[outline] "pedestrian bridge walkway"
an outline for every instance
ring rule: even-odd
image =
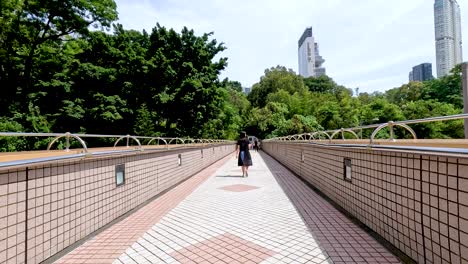
[[[467,142],[428,142],[414,140],[401,145],[363,144],[349,140],[337,142],[305,139],[298,135],[295,140],[266,140],[262,142],[263,153],[253,152],[254,166],[250,169],[248,178],[243,178],[234,156],[235,146],[232,142],[191,141],[187,144],[171,144],[152,146],[125,147],[108,149],[88,149],[85,144],[81,153],[51,151],[42,156],[43,152],[7,154],[0,161],[0,263],[218,263],[448,263],[461,264],[468,263],[468,159]]]
[[[163,194],[104,230],[90,237],[81,245],[72,249],[67,249],[50,261],[57,263],[229,263],[400,263],[399,259],[373,237],[343,214],[287,169],[263,152],[252,152],[254,166],[250,167],[248,179],[241,177],[242,173],[233,154],[217,162]]]

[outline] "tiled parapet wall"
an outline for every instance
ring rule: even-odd
[[[352,147],[331,146],[312,144],[265,142],[261,147],[269,154],[314,186],[347,211],[418,263],[468,263],[468,157],[439,153],[428,154],[423,152],[390,150],[380,150]],[[345,180],[345,159],[351,160],[351,180]]]
[[[10,168],[0,169],[0,263],[40,263],[126,213],[218,160],[233,152],[235,145],[217,145],[212,147],[157,151],[148,151],[102,157],[94,157],[74,160],[60,161]],[[115,171],[118,164],[125,164],[125,183],[117,187]],[[179,154],[182,160],[179,165]]]

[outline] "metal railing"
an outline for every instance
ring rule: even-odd
[[[199,139],[171,137],[151,137],[145,136],[123,135],[110,135],[88,134],[74,134],[69,132],[63,133],[33,133],[11,132],[0,132],[0,137],[38,137],[53,138],[49,143],[47,147],[47,151],[51,150],[52,146],[61,139],[65,138],[65,147],[64,151],[69,152],[70,150],[70,140],[73,139],[79,142],[85,154],[89,154],[89,149],[84,138],[115,138],[116,140],[113,146],[116,149],[119,142],[126,139],[126,147],[131,148],[130,139],[137,143],[135,150],[143,150],[144,148],[141,143],[141,140],[148,140],[147,146],[151,146],[151,143],[156,142],[158,146],[164,143],[164,148],[169,149],[170,145],[175,145],[188,146],[191,144],[201,144],[203,145],[208,144],[231,143],[234,141],[214,139]]]
[[[374,144],[376,135],[382,130],[388,127],[389,131],[389,141],[396,141],[394,130],[395,127],[400,127],[408,131],[414,139],[417,139],[417,133],[408,125],[412,124],[416,124],[440,121],[458,120],[463,119],[468,119],[468,114],[460,114],[456,115],[433,117],[421,119],[398,121],[391,121],[380,124],[375,124],[350,128],[344,128],[333,130],[318,131],[273,138],[264,141],[304,141],[323,140],[323,136],[326,136],[325,140],[328,140],[330,144],[337,134],[341,134],[341,139],[345,141],[345,132],[352,134],[357,139],[363,140],[362,136],[361,137],[354,131],[374,128],[374,130],[370,136],[370,144]]]

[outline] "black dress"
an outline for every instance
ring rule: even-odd
[[[248,138],[238,139],[237,145],[239,146],[239,153],[238,162],[238,166],[252,166],[252,161],[251,156],[249,150],[249,142]]]

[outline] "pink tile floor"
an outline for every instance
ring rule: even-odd
[[[218,261],[222,263],[259,263],[276,254],[277,253],[273,251],[241,238],[231,234],[226,234],[214,237],[174,252],[171,254],[175,260],[181,263],[214,263]]]
[[[234,185],[230,185],[219,188],[220,189],[228,191],[237,192],[243,192],[256,189],[260,187],[248,185],[242,184],[236,184]]]
[[[384,247],[286,169],[266,154],[252,153],[254,166],[249,169],[249,178],[244,178],[232,155],[216,163],[153,201],[125,219],[100,233],[57,261],[56,263],[243,263],[399,263],[398,259]]]

